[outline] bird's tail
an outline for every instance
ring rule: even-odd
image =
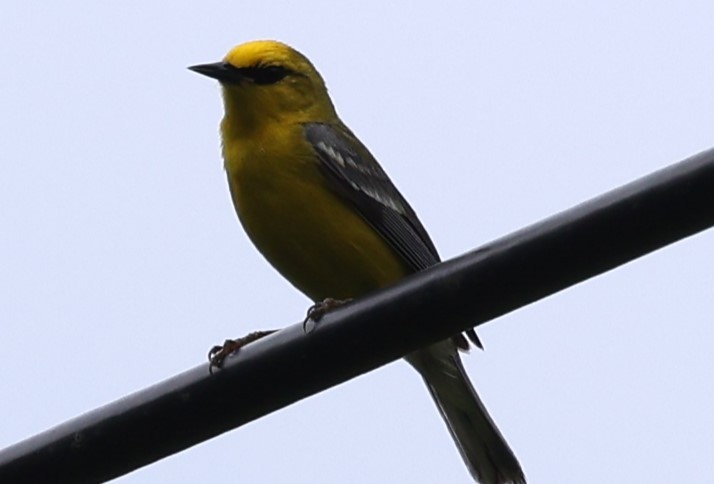
[[[526,484],[525,477],[518,461],[488,413],[466,374],[457,351],[450,342],[444,342],[410,355],[407,359],[421,374],[472,476],[481,484]]]

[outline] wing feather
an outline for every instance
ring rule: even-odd
[[[437,250],[415,213],[365,146],[346,128],[342,126],[320,123],[307,123],[305,127],[306,138],[312,145],[318,155],[320,166],[331,188],[352,206],[387,242],[390,246],[415,272],[435,264],[440,260]]]
[[[382,236],[393,250],[416,272],[438,263],[440,258],[434,244],[413,210],[366,147],[359,141],[349,129],[342,125],[319,123],[308,123],[304,125],[306,138],[312,145],[318,156],[320,166],[330,187],[359,213],[370,226]],[[464,334],[455,335],[452,340],[461,350],[468,350],[470,339],[478,348],[484,348],[474,330],[470,329]]]

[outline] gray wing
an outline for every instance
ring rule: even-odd
[[[318,156],[321,169],[332,189],[356,210],[387,242],[394,251],[416,272],[439,262],[440,258],[434,245],[415,213],[368,150],[348,129],[343,126],[319,123],[306,123],[305,128],[306,138],[312,145]]]
[[[304,126],[306,138],[312,145],[318,156],[320,168],[332,189],[357,211],[387,242],[394,251],[416,272],[424,269],[439,262],[440,258],[436,249],[428,234],[413,210],[366,147],[345,126],[321,123],[306,123]],[[462,334],[452,337],[458,348],[466,350],[470,346]],[[473,328],[464,333],[479,349],[483,347]]]

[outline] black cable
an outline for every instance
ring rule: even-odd
[[[714,225],[714,150],[709,150],[588,202],[408,278],[396,285],[326,314],[314,331],[304,335],[302,324],[296,324],[245,347],[226,361],[223,369],[210,376],[207,363],[0,451],[0,482],[96,482],[114,478],[258,418],[280,408],[394,360],[414,350],[504,314]]]

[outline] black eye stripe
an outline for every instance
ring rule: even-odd
[[[284,67],[275,65],[269,65],[267,66],[257,66],[237,68],[242,76],[253,80],[257,84],[264,85],[273,84],[278,82],[293,72]]]

